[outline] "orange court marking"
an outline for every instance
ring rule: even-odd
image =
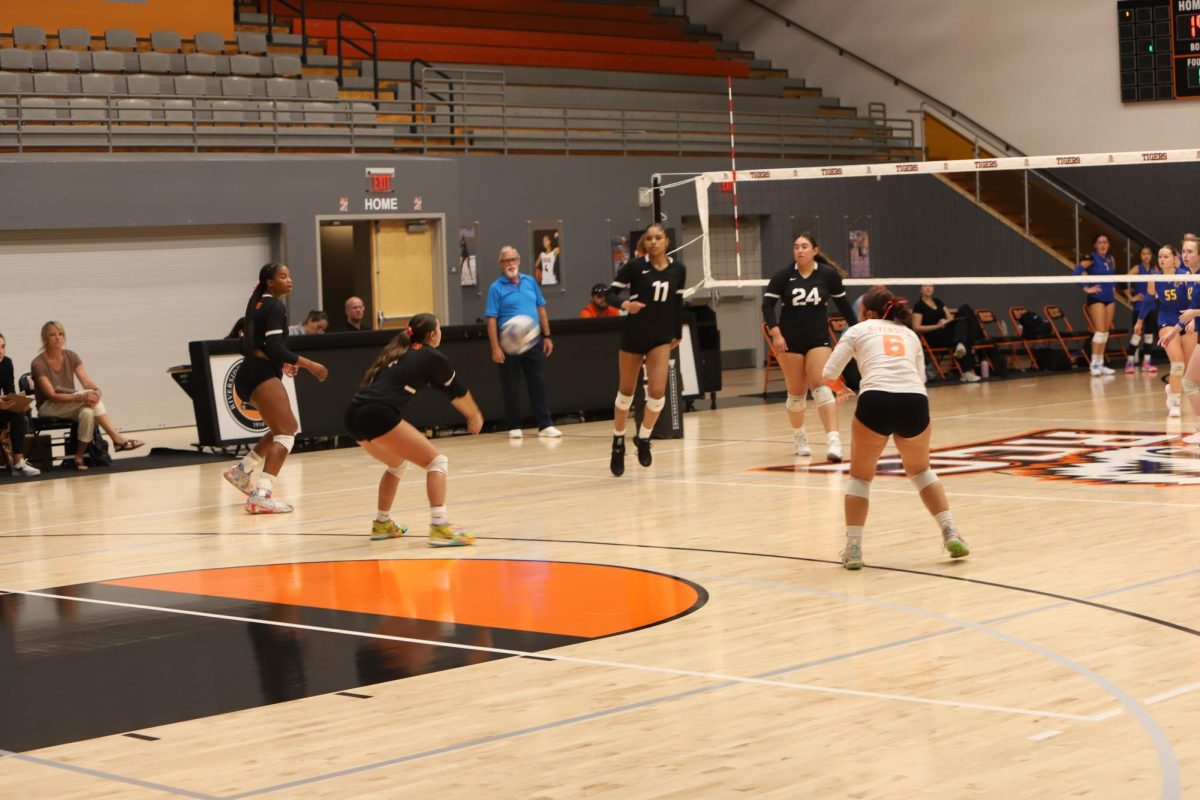
[[[190,571],[103,581],[106,585],[464,624],[590,638],[619,633],[658,623],[696,609],[707,595],[689,582],[668,575],[617,566],[562,562],[470,559],[402,559],[278,564]]]

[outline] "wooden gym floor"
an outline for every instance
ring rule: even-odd
[[[428,521],[421,474],[409,469],[394,514],[413,527],[409,537],[377,544],[367,540],[380,468],[358,449],[290,457],[276,492],[298,506],[291,516],[249,517],[215,465],[32,482],[0,482],[0,795],[6,797],[134,798],[761,797],[798,798],[1171,798],[1200,796],[1200,524],[1200,450],[1176,442],[1194,429],[1190,409],[1168,425],[1161,382],[1141,374],[1097,380],[1078,374],[932,389],[937,462],[971,557],[952,564],[908,480],[885,474],[875,479],[861,573],[840,569],[843,475],[822,464],[824,438],[810,413],[813,459],[793,458],[782,405],[731,397],[761,385],[761,372],[732,379],[720,409],[686,415],[686,439],[655,442],[653,467],[641,470],[631,452],[625,478],[607,474],[609,423],[566,425],[563,440],[452,437],[436,442],[450,460],[450,519],[480,537],[476,547],[435,551],[422,540]],[[840,408],[847,441],[852,404]]]

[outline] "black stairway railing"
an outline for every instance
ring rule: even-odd
[[[422,92],[439,101],[448,105],[451,124],[450,138],[452,143],[456,142],[453,128],[456,117],[455,98],[452,77],[428,62],[419,58],[415,58],[410,61],[409,83],[410,87],[410,108],[413,114],[413,120],[410,126],[410,133],[416,134],[417,130],[417,102],[416,93],[418,86]],[[449,88],[447,92],[448,97],[428,89],[423,82],[416,77],[415,67],[419,63],[445,80]],[[436,122],[436,114],[430,116],[432,121]]]
[[[298,0],[299,6],[287,0],[267,0],[267,22],[268,26],[267,39],[269,43],[274,43],[274,30],[275,20],[274,7],[276,3],[285,8],[292,11],[298,15],[301,21],[301,62],[307,65],[307,45],[308,47],[306,0]]]
[[[344,86],[344,65],[343,44],[370,58],[372,66],[372,84],[373,96],[375,100],[379,100],[378,49],[377,34],[373,28],[349,14],[340,12],[336,20],[337,62],[337,78],[339,87]],[[343,22],[355,25],[369,33],[371,40],[371,48],[369,51],[355,40],[343,35]]]

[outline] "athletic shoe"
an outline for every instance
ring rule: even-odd
[[[857,570],[862,569],[863,565],[861,542],[855,542],[847,540],[845,548],[842,550],[840,555],[844,568],[848,570]]]
[[[1099,368],[1100,372],[1102,376],[1114,375],[1116,371],[1108,366],[1102,364]]]
[[[1142,364],[1142,370],[1148,374],[1156,374],[1158,371],[1157,367],[1151,362],[1147,361]]]
[[[982,379],[975,373],[969,370],[962,373],[961,380],[964,383],[973,383],[980,382]]]
[[[945,550],[949,552],[951,559],[957,559],[969,555],[970,550],[967,544],[961,537],[957,531],[952,529],[948,529],[943,532]]]
[[[1134,374],[1136,370],[1136,363],[1132,360],[1127,360],[1125,367],[1125,374]]]
[[[538,436],[541,438],[561,438],[563,435],[559,429],[558,429],[552,425],[544,428],[539,431]]]
[[[1097,364],[1092,364],[1090,367],[1090,373],[1092,377],[1098,377],[1102,376],[1101,365]]]
[[[796,456],[806,457],[811,456],[812,452],[808,439],[806,431],[802,429],[794,434],[794,452]]]
[[[827,435],[827,448],[826,457],[829,462],[834,463],[839,463],[843,461],[844,457],[840,435],[835,432]]]
[[[439,525],[431,525],[430,530],[428,544],[433,547],[452,547],[472,545],[475,540],[473,536],[447,523]]]
[[[955,358],[963,358],[966,354],[966,349],[963,343],[960,342],[955,344],[954,354]]]
[[[13,466],[15,472],[28,477],[32,477],[40,475],[42,471],[30,465],[27,461],[23,461],[20,463]]]
[[[247,499],[245,507],[246,513],[257,514],[290,513],[294,510],[292,505],[274,499],[271,492],[263,492],[256,489]]]
[[[610,469],[613,475],[618,477],[622,476],[625,470],[624,460],[625,458],[625,441],[623,436],[618,436],[614,435],[613,439],[612,450],[610,461]]]
[[[251,473],[246,472],[240,461],[223,472],[224,479],[244,494],[248,496],[252,493],[253,489]]]
[[[649,438],[643,439],[637,436],[633,436],[633,442],[637,451],[637,456],[639,464],[643,467],[648,467],[652,465],[651,443]]]
[[[1181,417],[1181,411],[1179,405],[1169,405],[1168,408],[1168,412],[1167,414],[1168,418],[1177,418]]]
[[[373,541],[379,541],[403,536],[408,530],[407,525],[399,525],[394,521],[390,519],[386,521],[373,521],[370,539]]]
[[[523,431],[520,429],[511,429],[508,434],[510,439],[519,439],[523,438]]]
[[[1191,445],[1195,445],[1200,444],[1200,429],[1192,435],[1182,438],[1183,443]]]

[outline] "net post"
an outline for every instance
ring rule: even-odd
[[[662,206],[662,198],[661,179],[659,175],[652,175],[652,193],[653,221],[656,223],[662,223],[663,219]]]

